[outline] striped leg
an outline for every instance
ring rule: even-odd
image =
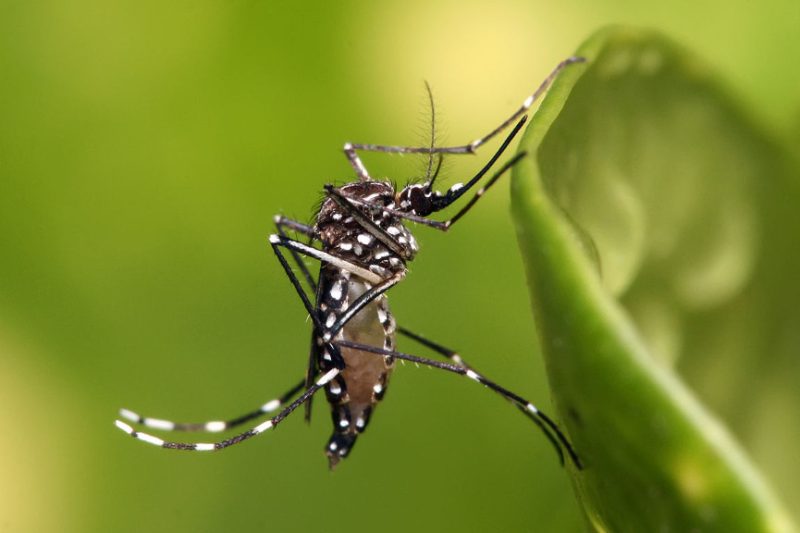
[[[281,396],[265,403],[258,409],[228,420],[221,420],[196,423],[182,423],[161,419],[142,416],[128,409],[121,409],[119,414],[123,418],[135,424],[139,424],[149,428],[165,431],[204,432],[222,432],[269,413],[273,412],[291,400],[299,391],[304,390],[305,378]]]
[[[234,437],[213,443],[192,443],[167,441],[147,433],[139,432],[123,421],[116,420],[115,425],[121,430],[133,437],[144,442],[163,448],[196,451],[213,451],[226,448],[247,440],[275,427],[301,405],[310,399],[317,392],[340,373],[339,369],[334,368],[323,375],[299,397],[272,418]]]
[[[550,86],[561,70],[574,63],[580,63],[586,60],[581,57],[569,57],[558,64],[548,76],[532,94],[526,98],[520,107],[509,117],[489,133],[465,145],[446,147],[417,147],[346,143],[343,148],[345,155],[361,181],[368,181],[370,177],[356,151],[366,151],[388,153],[407,153],[470,154],[475,153],[478,148],[504,130],[530,109],[534,103]]]
[[[538,426],[551,440],[555,439],[559,445],[556,448],[563,465],[563,454],[562,449],[566,451],[576,468],[582,469],[582,464],[576,452],[564,434],[551,418],[522,397],[490,380],[471,369],[462,365],[446,363],[412,355],[339,339],[334,343],[340,346],[357,349],[364,352],[373,353],[383,357],[388,356],[432,367],[465,376],[476,382],[481,384],[498,393],[531,415],[532,419],[536,422]]]
[[[289,240],[289,238],[285,231],[286,228],[309,237],[311,242],[316,239],[317,235],[316,230],[312,227],[287,218],[282,215],[276,215],[273,220],[280,236]],[[297,251],[290,249],[290,252],[296,264],[301,271],[312,292],[316,292],[316,283],[308,268],[301,258]]]
[[[398,327],[397,332],[429,348],[438,354],[449,359],[452,363],[476,374],[482,376],[477,370],[462,359],[462,357],[455,351],[410,331],[402,327]],[[500,394],[517,408],[527,417],[539,426],[556,450],[563,465],[563,455],[559,442],[553,434],[542,426],[542,421],[530,412],[526,407],[521,405],[505,395]]]

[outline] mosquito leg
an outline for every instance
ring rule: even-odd
[[[464,367],[466,369],[471,369],[472,367],[465,362],[457,352],[449,348],[443,346],[403,327],[399,326],[398,325],[397,332],[411,339],[441,355],[453,362],[453,364]]]
[[[287,228],[301,234],[305,235],[309,237],[316,238],[317,234],[315,229],[311,226],[302,223],[288,218],[282,215],[275,215],[273,219],[278,228]]]
[[[301,405],[310,399],[316,392],[322,388],[341,372],[339,368],[334,368],[323,375],[299,397],[272,418],[238,435],[222,441],[211,443],[193,443],[166,441],[147,433],[139,432],[123,421],[116,420],[115,424],[118,428],[134,438],[159,447],[173,449],[196,451],[211,451],[223,449],[237,444],[275,427]]]
[[[343,340],[338,340],[334,344],[344,347],[352,348],[382,356],[388,356],[436,368],[465,376],[476,382],[481,384],[505,397],[531,414],[541,430],[546,434],[553,433],[547,438],[555,439],[560,446],[556,446],[559,456],[563,460],[562,447],[568,454],[572,462],[578,469],[582,469],[582,464],[577,454],[566,437],[553,420],[525,399],[472,370],[464,366],[436,361],[430,359]]]
[[[304,389],[305,383],[305,378],[281,396],[267,402],[257,409],[229,420],[221,420],[198,423],[182,423],[148,417],[143,417],[136,413],[127,409],[121,409],[119,414],[123,418],[133,423],[142,425],[149,428],[166,431],[203,432],[222,432],[269,413],[273,412],[288,402],[300,391]]]
[[[474,367],[470,365],[455,351],[430,340],[403,327],[398,327],[397,332],[429,348],[438,354],[448,359],[456,365],[481,375]],[[529,418],[541,427],[541,421],[522,405],[510,398],[501,394],[506,399],[521,411],[525,416]],[[563,457],[558,440],[548,431],[544,431],[544,433],[557,450],[562,459],[563,465]]]
[[[317,235],[313,227],[301,223],[287,218],[282,215],[275,215],[274,220],[279,235],[287,239],[289,238],[285,231],[285,227],[289,229],[307,236],[313,240]],[[301,271],[312,292],[316,292],[316,284],[308,268],[301,258],[297,251],[290,249],[290,252],[296,264]]]
[[[369,178],[356,153],[358,150],[365,151],[389,153],[437,153],[466,154],[473,153],[481,146],[497,135],[529,110],[533,104],[549,87],[561,71],[571,64],[585,62],[583,57],[569,57],[559,63],[532,94],[528,96],[517,110],[497,127],[487,134],[465,145],[446,147],[416,147],[350,143],[345,144],[345,153],[361,179]]]
[[[288,243],[293,243],[304,247],[306,246],[285,237],[277,235],[271,235],[270,240],[273,250],[280,263],[301,300],[305,308],[315,325],[318,331],[322,331],[322,326],[311,302],[308,296],[303,289],[297,277],[291,268],[279,247]],[[292,250],[292,246],[287,246],[288,249]],[[316,249],[308,247],[311,251]]]
[[[295,251],[323,262],[328,263],[357,275],[372,284],[379,284],[384,278],[366,269],[323,251],[288,238],[272,234],[269,238],[271,245],[278,256],[283,257],[279,251],[279,247],[283,247]]]
[[[344,144],[343,151],[349,162],[355,171],[360,181],[370,181],[371,179],[367,170],[357,153],[356,149],[360,149],[364,150],[363,145],[356,145],[348,142]]]

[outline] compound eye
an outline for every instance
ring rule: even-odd
[[[430,198],[425,193],[421,187],[415,187],[409,191],[409,199],[412,208],[417,215],[425,216],[431,213],[432,211]]]

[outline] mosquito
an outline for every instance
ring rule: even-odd
[[[387,292],[406,277],[408,262],[413,260],[420,248],[405,223],[412,222],[446,232],[467,213],[492,185],[527,154],[520,152],[498,168],[450,220],[439,221],[428,217],[451,206],[478,183],[493,167],[525,124],[528,110],[566,66],[584,61],[580,56],[563,60],[511,116],[489,133],[463,146],[438,147],[432,140],[428,147],[416,147],[345,143],[343,150],[358,179],[342,186],[324,185],[324,199],[312,225],[277,215],[274,220],[277,232],[269,237],[270,245],[314,324],[306,376],[284,394],[236,418],[198,423],[181,423],[143,416],[123,408],[115,426],[134,438],[162,448],[197,451],[211,451],[225,449],[273,429],[303,404],[306,420],[310,420],[312,397],[323,388],[332,411],[333,432],[325,448],[331,469],[351,452],[359,435],[365,431],[376,406],[384,397],[396,360],[404,360],[458,374],[492,390],[513,404],[541,430],[555,449],[563,465],[565,453],[576,468],[583,468],[575,449],[553,420],[524,398],[489,379],[467,363],[457,352],[398,325],[388,306]],[[391,182],[372,179],[359,156],[358,151],[429,154],[425,179],[398,189]],[[444,154],[474,154],[478,148],[511,126],[510,132],[488,162],[465,184],[457,183],[443,193],[433,189]],[[277,414],[239,434],[216,442],[171,442],[133,428],[128,422],[156,430],[222,432],[272,413]],[[395,347],[397,334],[404,335],[447,360],[441,361],[400,352]],[[302,258],[319,261],[319,273],[315,278]],[[305,237],[307,242],[291,238],[288,232]],[[433,168],[435,155],[439,163]]]

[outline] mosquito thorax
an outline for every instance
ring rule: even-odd
[[[353,209],[369,219],[380,229],[367,227],[358,221],[351,211],[337,203],[334,199],[328,198],[324,201],[316,220],[316,226],[323,248],[328,252],[372,271],[384,277],[388,277],[393,273],[406,270],[405,262],[412,259],[418,250],[417,242],[409,230],[405,227],[401,218],[390,212],[399,208],[396,203],[397,194],[394,186],[390,182],[372,181],[349,183],[338,188],[339,193],[354,201]],[[387,241],[391,241],[391,248]]]

